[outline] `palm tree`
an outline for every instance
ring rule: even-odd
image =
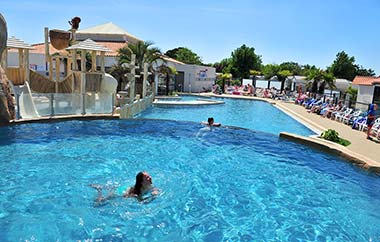
[[[262,74],[260,73],[262,72],[255,70],[250,70],[250,75],[252,76],[252,80],[253,82],[252,84],[255,88],[256,86],[256,77]]]
[[[156,75],[156,71],[152,65],[160,60],[164,62],[166,61],[162,59],[162,55],[161,50],[153,46],[152,48],[153,42],[149,41],[139,41],[135,44],[129,43],[128,45],[123,47],[118,50],[118,64],[121,65],[125,63],[130,63],[133,53],[136,57],[136,63],[138,67],[137,73],[141,73],[143,70],[144,63],[148,63],[148,71]],[[136,93],[142,93],[142,83],[143,79],[142,74],[138,80],[137,80],[136,84],[136,89],[137,89]],[[154,80],[154,76],[152,76],[150,80]]]
[[[162,64],[162,65],[159,66],[157,71],[159,74],[164,76],[166,81],[166,89],[165,91],[167,96],[169,93],[169,89],[170,81],[177,73],[176,69],[173,67]]]
[[[311,82],[307,83],[307,89],[311,89],[311,93],[313,93],[315,97],[315,95],[318,91],[318,86],[319,82],[323,80],[323,70],[319,69],[315,69],[317,70],[312,70],[307,77],[308,80],[311,80]]]
[[[148,63],[150,66],[150,68],[152,68],[152,64],[158,61],[159,60],[163,60],[162,58],[162,54],[159,48],[153,47],[152,46],[154,43],[150,41],[139,41],[135,44],[131,43],[119,49],[118,52],[119,64],[128,63],[130,63],[131,59],[131,55],[134,54],[136,55],[136,60],[138,67],[140,71],[144,69],[143,68],[144,63]]]
[[[278,72],[277,73],[276,75],[278,79],[281,83],[281,87],[280,90],[283,91],[285,86],[285,82],[288,76],[292,76],[294,74],[292,73],[288,70],[282,70]]]
[[[326,84],[331,91],[331,95],[333,89],[336,89],[335,82],[334,83],[335,78],[333,74],[328,72],[324,72],[323,75],[323,80],[320,84],[320,88],[319,93],[322,94],[324,93],[324,90],[326,86]]]
[[[129,68],[123,67],[122,65],[118,65],[116,64],[112,66],[109,72],[117,81],[118,79],[118,85],[117,89],[118,91],[123,90],[125,89],[126,83],[126,73],[130,72],[129,71]]]

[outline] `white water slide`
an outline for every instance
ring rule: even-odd
[[[19,99],[17,107],[19,108],[19,112],[20,116],[19,118],[25,119],[34,118],[40,117],[36,108],[31,94],[31,90],[27,81],[24,85],[16,85],[18,86],[13,85],[12,81],[10,79],[9,82],[15,95],[19,95]]]

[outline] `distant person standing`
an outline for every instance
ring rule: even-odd
[[[367,114],[367,128],[368,126],[367,133],[367,139],[372,140],[372,138],[370,136],[370,132],[374,123],[376,118],[375,113],[375,112],[378,108],[378,105],[376,104],[371,104],[369,110]]]

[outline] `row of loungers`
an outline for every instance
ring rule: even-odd
[[[305,107],[309,113],[315,113],[325,118],[329,118],[348,125],[352,125],[352,129],[356,129],[360,131],[367,131],[368,127],[367,124],[367,113],[360,110],[355,110],[342,104],[341,100],[335,104],[328,99],[324,101],[321,99],[313,99],[301,100],[295,102]],[[370,135],[380,140],[380,117],[375,120],[374,124],[371,130]]]

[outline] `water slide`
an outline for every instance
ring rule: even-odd
[[[104,80],[101,84],[101,92],[108,93],[115,93],[118,85],[118,81],[111,75],[107,73],[105,73],[105,82]]]
[[[26,119],[31,118],[35,118],[40,117],[36,108],[31,94],[31,90],[28,81],[27,83],[26,81],[24,85],[13,85],[12,81],[10,80],[9,80],[12,90],[16,97],[16,94],[20,95],[19,96],[19,105],[18,105],[20,117],[17,118],[21,118]]]

